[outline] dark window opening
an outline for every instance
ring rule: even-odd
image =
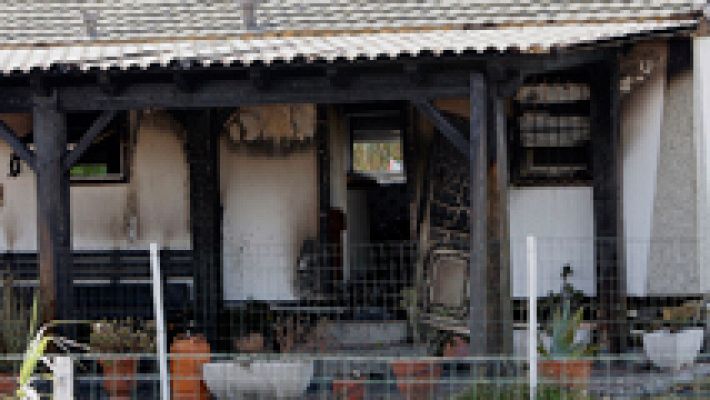
[[[126,112],[116,114],[112,121],[95,139],[86,151],[70,171],[71,182],[124,182],[128,179],[126,156],[127,152],[128,124],[128,117]],[[67,124],[69,148],[73,149],[99,115],[95,113],[70,114],[67,119]]]
[[[592,181],[591,136],[592,132],[591,117],[591,94],[589,84],[578,79],[541,79],[526,83],[520,88],[513,100],[513,115],[509,125],[511,130],[511,180],[513,184],[522,185],[582,184]]]

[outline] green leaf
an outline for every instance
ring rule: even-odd
[[[32,345],[28,349],[23,360],[20,370],[19,385],[21,387],[29,383],[29,381],[40,359],[44,354],[49,343],[52,339],[48,337],[42,337],[38,342],[32,342]]]

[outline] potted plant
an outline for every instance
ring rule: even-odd
[[[0,354],[9,355],[16,355],[24,353],[29,338],[31,334],[31,314],[30,307],[26,306],[13,292],[13,277],[9,274],[3,275],[2,304],[0,311]],[[17,371],[12,361],[2,361],[0,364],[0,395],[12,395],[15,391],[17,384]]]
[[[136,354],[154,352],[155,346],[153,328],[147,324],[141,324],[129,318],[124,320],[102,321],[93,324],[90,336],[90,346],[92,351],[114,355],[110,358],[104,358],[99,360],[104,376],[103,385],[111,399],[129,399],[136,379],[132,379],[137,370],[138,360],[135,356],[123,358],[114,356],[122,354]]]
[[[661,327],[643,335],[643,344],[644,352],[654,365],[660,368],[678,370],[684,366],[693,363],[701,349],[704,335],[703,328],[697,326],[700,321],[700,313],[702,306],[700,302],[689,301],[678,307],[667,307],[663,309],[663,322]]]
[[[589,344],[575,340],[576,334],[579,329],[583,319],[584,309],[580,307],[576,311],[572,312],[569,298],[565,299],[560,307],[555,311],[548,329],[549,339],[549,346],[545,346],[541,340],[538,349],[543,359],[539,363],[541,376],[571,386],[586,386],[591,374],[591,359],[584,358],[593,356],[594,350]]]

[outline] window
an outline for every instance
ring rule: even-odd
[[[591,181],[591,102],[589,85],[578,80],[564,81],[558,79],[554,81],[543,80],[522,86],[513,100],[514,120],[511,124],[511,178],[513,183],[521,185],[562,184],[566,183],[579,184]]]
[[[70,177],[72,182],[122,182],[127,179],[126,156],[128,125],[127,113],[118,113],[104,131],[98,135],[91,145],[74,166],[70,169]],[[86,131],[98,116],[94,113],[70,114],[67,123],[69,148],[73,149]]]
[[[401,122],[401,114],[397,111],[380,111],[376,112],[351,115],[349,119],[352,142],[352,172],[370,177],[381,183],[400,183],[405,181],[404,161]]]

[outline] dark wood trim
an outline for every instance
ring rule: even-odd
[[[470,162],[471,231],[469,279],[470,306],[469,317],[471,355],[477,356],[489,354],[488,337],[489,324],[486,268],[487,260],[487,166],[488,162],[487,151],[487,82],[483,74],[473,72],[470,77],[470,148],[469,152]]]
[[[469,152],[469,144],[462,133],[438,110],[434,106],[430,101],[419,99],[412,102],[419,112],[428,118],[431,123],[436,127],[438,131],[442,133],[464,156],[467,156]]]
[[[58,110],[56,96],[35,98],[33,116],[34,136],[36,148],[37,223],[41,302],[44,320],[61,319],[69,319],[73,310],[71,243],[70,192],[69,174],[62,166],[62,160],[66,152],[67,141],[66,116]]]
[[[34,171],[36,171],[36,163],[35,154],[20,140],[16,134],[4,121],[0,121],[0,139],[3,139],[22,160]]]
[[[116,110],[109,110],[103,112],[92,124],[86,132],[85,132],[76,146],[71,152],[67,153],[63,163],[63,167],[65,171],[69,171],[79,160],[90,146],[99,134],[102,133],[111,122],[115,116],[117,112]]]

